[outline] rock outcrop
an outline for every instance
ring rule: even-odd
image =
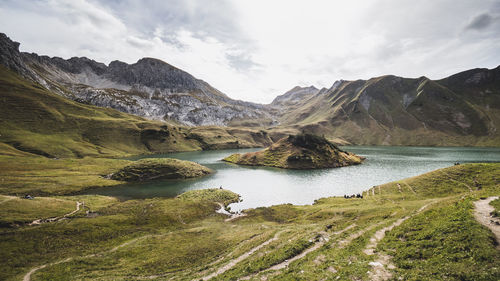
[[[242,154],[234,154],[222,160],[240,165],[262,166],[268,166],[291,169],[306,169],[333,168],[361,164],[364,158],[340,149],[335,145],[324,138],[308,134],[291,135],[280,140],[266,149],[261,151]]]

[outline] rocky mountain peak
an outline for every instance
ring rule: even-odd
[[[333,91],[337,89],[344,81],[345,80],[337,80],[337,82],[336,80],[330,88],[331,91]]]
[[[139,85],[157,89],[174,91],[191,91],[197,89],[198,85],[197,79],[188,73],[181,70],[159,59],[147,58],[143,58],[133,64],[129,64],[119,61],[114,61],[109,64],[108,70],[105,76],[109,79],[117,83],[132,86]]]
[[[292,103],[296,103],[302,100],[308,99],[309,98],[318,93],[320,91],[316,87],[311,85],[312,86],[306,87],[296,86],[290,90],[286,92],[286,93],[276,97],[272,102],[271,105],[280,106],[289,105]]]
[[[39,57],[35,54],[24,54],[46,64],[50,64],[55,66],[68,73],[78,74],[88,70],[98,75],[103,75],[106,71],[107,67],[105,64],[97,62],[86,57],[73,57],[67,60],[59,57],[54,57],[50,58],[46,56]]]
[[[128,64],[124,62],[117,60],[113,60],[115,61],[111,61],[108,66],[109,68],[116,69],[125,68]]]

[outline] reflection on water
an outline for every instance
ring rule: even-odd
[[[202,178],[183,180],[169,180],[132,184],[96,189],[88,193],[116,196],[122,199],[160,197],[173,197],[185,191],[196,189],[220,187],[234,191],[242,196],[243,202],[231,205],[232,210],[238,210],[284,203],[301,204],[311,204],[316,199],[323,197],[360,193],[372,186],[404,178],[418,175],[436,169],[453,165],[457,161],[462,163],[471,162],[500,162],[500,148],[440,147],[398,147],[376,146],[347,146],[342,148],[368,158],[362,165],[331,169],[309,170],[289,170],[265,167],[256,167],[240,166],[219,161],[225,157],[236,152],[240,153],[259,150],[251,149],[189,152],[137,157],[133,159],[153,157],[169,157],[193,161],[217,171],[213,174]]]

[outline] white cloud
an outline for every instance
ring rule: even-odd
[[[234,98],[260,102],[270,102],[273,98],[298,84],[304,86],[312,84],[328,87],[337,79],[355,79],[390,74],[413,77],[424,75],[434,78],[441,78],[465,69],[477,67],[494,67],[500,64],[500,24],[500,1],[489,0],[479,1],[426,0],[417,2],[406,0],[326,1],[315,0],[305,1],[264,0],[238,1],[215,0],[209,2],[198,0],[140,1],[136,0],[114,1],[82,0],[69,1],[57,0],[23,1],[6,0],[0,3],[0,24],[7,35],[22,43],[21,49],[60,57],[84,56],[107,63],[116,59],[132,63],[143,57],[156,57],[187,71]]]

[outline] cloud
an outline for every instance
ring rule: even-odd
[[[148,48],[148,49],[155,45],[154,44],[152,41],[145,39],[140,38],[135,36],[128,36],[126,39],[127,42],[131,45],[137,48],[142,48],[140,49]]]
[[[466,27],[466,29],[482,30],[488,27],[492,24],[493,19],[491,15],[487,13],[483,13],[483,14],[478,15],[472,19],[472,20]]]
[[[261,66],[261,65],[253,61],[250,55],[249,54],[241,53],[242,52],[234,53],[229,51],[225,54],[227,61],[228,59],[229,64],[234,70],[239,71],[245,71],[243,72],[254,70],[258,70]]]

